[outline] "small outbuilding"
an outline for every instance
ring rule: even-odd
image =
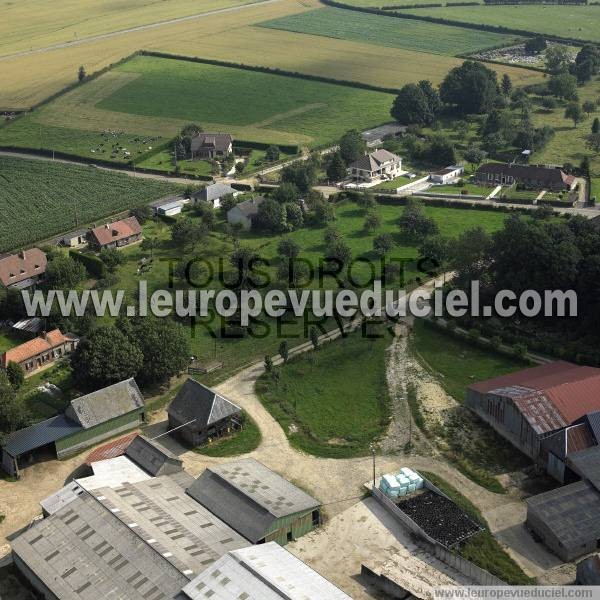
[[[63,246],[71,248],[75,248],[87,245],[88,241],[87,237],[89,230],[87,229],[81,229],[69,233],[63,236],[60,242]]]
[[[207,468],[186,491],[189,495],[243,536],[254,544],[273,541],[283,545],[308,533],[320,524],[320,502],[256,460],[248,458]]]
[[[258,214],[260,205],[265,201],[265,198],[261,196],[257,196],[257,197],[247,200],[236,205],[227,212],[227,220],[230,225],[240,225],[243,230],[247,231],[251,229]]]
[[[554,553],[563,560],[569,562],[593,551],[600,547],[600,492],[586,481],[580,481],[527,499],[527,512],[526,527]]]
[[[464,167],[457,165],[453,165],[437,171],[430,173],[429,178],[431,182],[439,184],[446,184],[452,182],[460,177],[464,172]]]
[[[125,451],[125,456],[134,462],[154,477],[165,475],[169,475],[183,471],[183,461],[175,455],[162,446],[142,435],[137,435],[129,445]]]
[[[193,447],[204,444],[213,438],[219,437],[240,427],[242,422],[242,409],[226,398],[195,380],[190,378],[184,384],[168,408],[169,429],[173,430],[172,435]]]
[[[98,250],[107,249],[114,249],[126,246],[139,241],[142,237],[142,229],[136,217],[133,216],[128,218],[91,229],[89,236],[89,240],[91,245]]]
[[[155,206],[154,209],[156,215],[170,217],[175,216],[181,213],[184,204],[183,201],[174,201],[168,202]]]

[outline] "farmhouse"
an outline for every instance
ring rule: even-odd
[[[369,154],[366,154],[350,165],[348,169],[348,173],[354,180],[372,183],[380,180],[393,179],[401,174],[402,158],[384,149],[379,149]]]
[[[470,385],[465,404],[511,443],[559,480],[564,481],[566,462],[571,452],[577,452],[599,442],[586,423],[587,415],[600,410],[600,369],[579,366],[563,361],[557,361]]]
[[[123,247],[139,241],[142,237],[142,230],[137,218],[132,216],[126,219],[95,228],[90,231],[90,242],[93,247],[99,250],[106,249],[113,249]]]
[[[27,377],[43,367],[47,367],[74,351],[78,344],[79,339],[71,334],[63,334],[58,328],[8,350],[0,356],[0,366],[6,368],[10,362],[14,362],[20,365]]]
[[[79,398],[73,399],[64,413],[9,435],[2,449],[2,468],[12,476],[18,476],[22,458],[32,458],[43,453],[53,455],[60,458],[73,454],[96,443],[139,425],[145,418],[145,401],[134,379],[129,379]]]
[[[190,600],[203,600],[213,596],[221,600],[236,600],[254,598],[264,600],[278,600],[294,598],[305,600],[351,600],[351,598],[284,548],[274,542],[231,551],[210,566],[182,589]],[[228,580],[227,586],[222,585],[222,577]]]
[[[479,167],[475,174],[475,180],[481,184],[494,185],[506,185],[519,184],[532,189],[556,191],[566,191],[571,190],[575,187],[576,181],[574,177],[565,173],[562,169],[548,167],[540,165],[522,165],[502,163],[488,163]]]
[[[191,199],[194,204],[198,202],[207,202],[215,208],[220,207],[221,200],[224,196],[229,195],[237,196],[242,193],[226,184],[218,182],[218,183],[211,184],[198,191],[191,194]]]
[[[21,290],[33,287],[38,283],[43,280],[47,265],[47,258],[44,252],[37,248],[22,251],[17,254],[10,255],[0,258],[0,285],[8,289],[14,289]]]
[[[256,460],[248,458],[207,468],[188,489],[188,494],[253,543],[259,543],[275,541],[283,545],[306,534],[320,524],[320,503],[316,500]]]
[[[429,179],[434,183],[441,184],[446,184],[451,182],[460,177],[464,171],[464,167],[456,165],[452,165],[443,169],[430,173]]]
[[[184,384],[168,408],[169,429],[178,428],[171,434],[193,447],[206,443],[211,439],[240,427],[242,420],[242,412],[241,408],[209,388],[190,378]]]
[[[252,228],[253,222],[258,214],[259,207],[265,200],[265,198],[261,196],[257,196],[257,197],[247,200],[236,205],[227,212],[227,220],[230,225],[240,225],[246,232]]]
[[[231,154],[233,139],[230,134],[218,133],[200,133],[191,139],[191,159],[199,159],[208,160],[227,157]]]

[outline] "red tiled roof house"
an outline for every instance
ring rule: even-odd
[[[20,365],[23,369],[26,376],[28,376],[41,368],[52,364],[61,358],[70,354],[77,346],[79,339],[69,334],[63,334],[60,330],[56,329],[8,350],[0,356],[0,366],[6,368],[10,362],[14,362]]]
[[[119,248],[129,245],[138,241],[142,238],[142,230],[138,220],[134,217],[130,217],[119,221],[98,227],[91,230],[89,235],[90,239],[90,244],[98,250]]]
[[[561,482],[567,455],[599,443],[585,422],[585,416],[600,410],[600,369],[576,365],[563,361],[557,361],[473,384],[468,389],[465,405],[490,425],[514,446],[546,469]]]
[[[44,252],[37,248],[33,248],[18,253],[0,258],[0,285],[6,288],[17,289],[26,289],[34,286],[44,278],[47,265],[47,258]]]

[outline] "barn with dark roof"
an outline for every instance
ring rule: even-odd
[[[237,428],[242,424],[242,409],[238,406],[213,390],[190,378],[184,384],[168,408],[169,427],[173,436],[192,446],[198,446]]]

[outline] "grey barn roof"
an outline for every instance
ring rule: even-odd
[[[101,598],[126,598],[130,600],[164,600],[174,597],[189,580],[155,549],[144,541],[93,497],[85,493],[51,516],[39,522],[12,541],[13,553],[26,564],[54,595],[62,600],[97,600]]]
[[[237,193],[237,190],[223,183],[213,183],[215,184],[208,185],[204,188],[192,194],[192,198],[205,201],[213,201],[229,194]]]
[[[209,388],[193,379],[189,378],[180,389],[175,398],[169,406],[168,413],[176,416],[186,422],[194,420],[193,427],[206,427],[225,418],[242,412],[241,408]]]
[[[320,506],[319,502],[256,460],[248,458],[207,468],[188,489],[188,494],[248,539],[254,543],[263,538],[268,528],[276,519],[297,513],[310,511]]]
[[[184,593],[193,600],[205,600],[208,596],[214,600],[238,600],[242,598],[249,600],[351,600],[349,596],[289,552],[274,542],[229,552],[197,577],[184,588]]]
[[[238,211],[244,216],[249,218],[257,215],[259,207],[266,199],[262,196],[259,196],[252,198],[238,204],[232,208],[231,208],[229,212],[234,211]]]
[[[580,547],[583,539],[600,539],[600,494],[595,488],[585,481],[580,481],[531,497],[526,500],[528,507],[528,515],[532,514],[542,521],[564,547],[570,549]]]
[[[583,478],[589,481],[596,489],[600,491],[600,446],[594,446],[571,454],[568,458],[569,462],[574,470]]]
[[[73,420],[78,421],[85,430],[143,407],[145,403],[142,395],[134,379],[131,378],[73,400],[66,411],[66,415]]]
[[[81,425],[67,418],[65,415],[61,414],[36,424],[13,433],[8,437],[4,445],[4,450],[9,454],[14,457],[24,454],[51,443],[55,442],[81,430]]]
[[[168,474],[182,470],[182,460],[162,446],[154,442],[143,436],[138,434],[128,446],[124,454],[153,476]]]
[[[143,540],[154,540],[151,545],[154,551],[165,557],[176,568],[190,580],[228,551],[249,546],[248,542],[221,520],[186,494],[184,487],[178,484],[177,480],[169,476],[162,476],[131,484],[125,484],[116,488],[107,487],[95,490],[98,501],[113,515],[129,527],[131,532]]]

